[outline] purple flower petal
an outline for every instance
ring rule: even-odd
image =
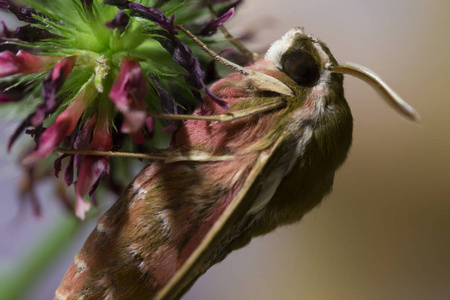
[[[122,0],[105,0],[103,3],[116,6],[121,9],[129,9],[134,12],[138,16],[152,21],[156,24],[162,28],[167,30],[170,32],[175,34],[177,31],[172,21],[161,11],[155,8],[145,6],[139,3],[130,1]]]
[[[211,99],[222,107],[222,108],[229,109],[228,103],[224,100],[219,97],[213,93],[207,88],[205,86],[205,92]]]
[[[23,98],[23,94],[22,93],[18,93],[10,92],[11,93],[5,92],[7,93],[0,93],[0,103],[4,103],[17,102],[17,101],[22,99]]]
[[[84,122],[83,127],[78,133],[73,143],[73,148],[79,150],[87,150],[90,142],[92,141],[92,139],[95,127],[97,123],[98,117],[97,119],[97,114],[93,114],[88,120]]]
[[[179,39],[173,35],[169,35],[164,32],[157,32],[163,35],[167,38],[155,38],[171,55],[173,60],[187,71],[192,77],[193,81],[192,83],[194,87],[199,89],[203,87],[203,80],[204,74],[200,67],[199,61],[193,54],[189,47]]]
[[[123,11],[119,11],[113,20],[110,21],[105,24],[108,27],[112,29],[117,29],[120,31],[118,32],[123,32],[128,24],[130,19],[128,15]]]
[[[115,6],[116,6],[120,9],[127,9],[129,4],[127,0],[104,0],[104,4]]]
[[[63,120],[57,123],[59,124],[54,124],[45,130],[41,137],[40,142],[39,148],[35,151],[31,153],[23,159],[22,164],[27,165],[34,163],[50,154],[53,150],[62,140],[65,137],[69,127],[69,120]]]
[[[196,89],[204,88],[208,95],[213,95],[212,100],[217,102],[221,107],[227,108],[228,106],[226,102],[222,99],[212,94],[206,87],[204,80],[204,74],[201,68],[198,59],[194,55],[188,46],[179,39],[173,35],[169,35],[163,32],[158,32],[161,34],[166,36],[168,38],[155,38],[171,55],[173,60],[182,67],[190,74],[189,80]],[[194,93],[194,94],[201,104],[202,100],[198,93]]]
[[[233,3],[232,3],[221,9],[216,12],[217,16],[222,16],[222,15],[227,13],[231,8],[235,8],[240,5],[242,4],[243,0],[238,0]]]
[[[21,27],[17,27],[14,31],[10,31],[6,26],[2,20],[1,22],[3,30],[0,36],[0,51],[4,51],[8,50],[16,53],[20,50],[25,50],[32,54],[39,54],[43,52],[37,48],[27,47],[25,42],[30,43],[36,43],[34,42],[50,39],[63,39],[63,37],[54,34],[44,29],[38,28],[33,26],[29,24]]]
[[[84,97],[84,92],[82,91],[57,118],[54,124],[47,128],[40,137],[38,147],[36,150],[23,159],[23,164],[31,164],[49,155],[53,150],[64,138],[72,133],[76,126],[83,112],[86,107],[86,103]]]
[[[90,156],[85,156],[78,171],[78,179],[75,183],[75,191],[77,198],[81,198],[88,193],[91,188],[97,182],[101,175],[103,175],[107,169],[108,164],[108,160],[106,157]]]
[[[71,156],[68,154],[64,154],[62,155],[54,161],[54,165],[55,177],[58,178],[59,176],[59,172],[61,171],[62,167],[62,160],[65,158]]]
[[[147,83],[140,67],[138,63],[135,61],[124,60],[121,65],[120,73],[115,80],[109,96],[116,106],[119,111],[124,112],[129,111],[133,108],[145,108],[146,104],[142,101],[147,91]]]
[[[33,15],[37,15],[37,12],[32,8],[21,8],[13,4],[12,4],[8,1],[4,0],[0,0],[0,8],[7,9],[16,15],[17,19],[28,23],[41,23],[40,21],[33,17]]]
[[[73,154],[70,158],[70,160],[66,168],[65,173],[64,179],[67,186],[68,186],[72,185],[73,181],[74,165],[74,158]]]
[[[135,2],[128,1],[129,3],[129,9],[137,13],[140,17],[145,18],[152,21],[156,24],[162,28],[167,30],[172,33],[175,34],[177,31],[172,21],[161,11],[157,9],[151,7],[147,7],[139,3]]]
[[[55,105],[55,97],[57,93],[60,89],[64,83],[66,78],[71,72],[76,60],[76,56],[72,56],[64,59],[58,62],[53,69],[53,70],[48,73],[43,82],[42,93],[43,102],[36,108],[36,112],[34,116],[31,120],[32,124],[36,126],[42,123],[46,116],[50,111],[54,109]]]
[[[121,67],[120,72],[115,81],[109,95],[110,99],[115,103],[117,109],[123,113],[125,119],[121,129],[122,133],[132,133],[140,130],[147,116],[146,110],[147,104],[143,101],[147,92],[147,82],[138,63],[134,61],[123,60]]]
[[[107,174],[109,171],[109,161],[107,157],[91,156],[84,156],[78,168],[78,178],[75,183],[76,203],[76,214],[80,219],[84,219],[85,213],[90,207],[90,203],[83,199],[84,195],[88,193],[92,189],[103,174]],[[97,126],[95,129],[91,143],[89,145],[89,149],[92,150],[109,151],[112,146],[112,140],[111,136],[108,132],[107,123],[105,117],[98,121]]]
[[[195,32],[196,35],[203,36],[209,36],[215,34],[217,31],[219,26],[221,26],[229,20],[231,19],[231,18],[234,14],[234,8],[230,8],[226,13],[222,15],[218,18],[207,22],[198,28]]]
[[[175,101],[171,95],[169,94],[167,90],[162,87],[160,83],[157,79],[152,77],[151,79],[161,101],[161,108],[162,106],[164,112],[170,114],[177,114],[177,106]]]
[[[29,25],[21,26],[23,27],[18,27],[14,32],[12,37],[20,39],[20,40],[32,43],[43,40],[50,39],[60,39],[64,38],[60,36],[52,33],[44,29],[34,27],[34,26],[27,24]]]

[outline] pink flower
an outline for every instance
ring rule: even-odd
[[[76,203],[76,216],[81,219],[85,219],[85,214],[90,208],[90,203],[82,198],[89,192],[91,197],[96,188],[102,175],[109,173],[109,160],[107,157],[97,156],[82,156],[78,155],[76,160],[78,165],[78,179],[75,183]],[[89,144],[88,149],[90,150],[109,151],[112,147],[112,138],[108,130],[107,122],[105,117],[103,117],[98,120],[96,114],[88,121],[87,130],[93,132],[92,139]],[[91,136],[87,134],[83,136]]]
[[[31,164],[49,155],[62,140],[73,132],[87,104],[85,92],[81,91],[69,105],[57,118],[54,124],[53,124],[44,131],[40,137],[37,149],[23,159],[22,163],[26,165]]]
[[[126,133],[136,133],[141,129],[147,117],[147,111],[146,113],[147,104],[143,101],[147,92],[147,82],[138,63],[136,61],[124,60],[121,65],[120,72],[115,80],[109,96],[111,100],[115,103],[117,109],[122,112],[125,118],[124,122],[121,128],[121,132]]]
[[[31,119],[32,125],[37,126],[41,124],[45,118],[48,113],[54,109],[56,104],[55,99],[56,94],[60,90],[64,83],[67,77],[72,71],[72,69],[75,64],[77,58],[76,56],[72,56],[63,59],[58,62],[54,67],[47,75],[43,81],[42,92],[43,103],[40,104],[36,109],[36,113]]]
[[[16,54],[10,51],[4,51],[0,53],[0,78],[16,74],[25,75],[44,71],[46,65],[58,59],[58,57],[42,56],[36,56],[29,53],[23,50],[21,50]]]

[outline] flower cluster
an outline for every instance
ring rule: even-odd
[[[34,148],[28,150],[21,161],[29,174],[58,147],[80,150],[97,150],[104,151],[124,149],[135,151],[149,151],[152,138],[176,127],[169,121],[153,120],[147,112],[173,114],[180,111],[184,113],[196,103],[201,104],[203,91],[221,106],[228,105],[208,90],[206,76],[198,57],[205,57],[192,43],[188,38],[178,33],[176,24],[184,24],[201,36],[210,36],[233,15],[234,7],[240,2],[214,1],[202,3],[177,0],[166,1],[88,0],[41,0],[29,1],[29,7],[21,8],[5,0],[0,0],[0,7],[16,15],[17,19],[28,24],[11,31],[4,23],[0,39],[0,103],[10,103],[33,109],[12,135],[8,145],[9,150],[22,133],[30,134],[35,140]],[[90,206],[90,202],[85,200],[86,193],[92,196],[102,177],[115,172],[108,157],[62,154],[54,163],[56,177],[65,166],[64,179],[67,185],[75,185],[76,215],[83,219]],[[218,17],[213,19],[208,9],[212,4],[216,10]],[[113,176],[109,176],[109,187],[115,187]]]

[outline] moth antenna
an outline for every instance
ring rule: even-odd
[[[237,39],[228,31],[224,25],[221,25],[217,28],[219,28],[229,42],[236,47],[236,49],[244,55],[251,59],[253,63],[254,62],[260,58],[262,57],[257,53],[252,51],[247,48]],[[218,16],[213,7],[210,0],[206,0],[206,3],[210,11],[212,16],[215,18],[219,17]]]
[[[248,77],[252,82],[255,87],[261,90],[270,91],[285,95],[292,96],[293,94],[291,89],[286,85],[277,79],[264,73],[253,70],[250,70],[240,66],[222,57],[216,53],[212,50],[196,36],[191,32],[187,29],[181,25],[176,25],[177,28],[182,31],[198,45],[209,55],[215,60],[225,66]]]
[[[417,111],[407,103],[390,88],[381,78],[368,68],[356,64],[350,63],[341,65],[329,67],[332,72],[351,75],[362,80],[372,86],[381,97],[392,107],[403,116],[409,120],[419,122],[421,118]]]
[[[191,151],[191,154],[183,154],[175,152],[173,153],[153,153],[149,154],[145,153],[135,153],[129,152],[109,151],[85,150],[69,149],[57,148],[55,152],[63,154],[87,155],[98,156],[117,157],[136,158],[141,159],[158,160],[166,162],[166,163],[182,161],[194,161],[199,162],[203,161],[207,162],[216,161],[223,161],[228,160],[234,157],[231,155],[227,155],[215,156],[203,153],[199,151]]]

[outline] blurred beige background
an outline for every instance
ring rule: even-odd
[[[265,237],[254,240],[250,246],[230,255],[224,262],[214,267],[198,282],[184,299],[189,300],[200,299],[235,300],[264,299],[450,299],[450,30],[450,0],[423,1],[389,0],[368,1],[354,0],[284,0],[272,1],[250,0],[238,14],[231,28],[235,33],[254,28],[261,44],[274,41],[292,27],[300,26],[328,44],[338,61],[359,63],[374,70],[420,113],[423,119],[420,125],[410,123],[402,119],[382,101],[372,89],[361,81],[349,77],[345,78],[346,96],[355,118],[354,141],[347,161],[336,175],[333,193],[297,225],[280,229]]]
[[[347,77],[345,81],[346,95],[355,119],[354,142],[347,161],[336,175],[333,194],[296,225],[280,229],[269,235],[255,240],[247,247],[230,255],[225,261],[209,270],[183,299],[187,300],[318,299],[450,299],[450,91],[449,87],[450,21],[450,0],[421,1],[391,0],[363,1],[359,0],[281,0],[275,1],[247,0],[230,25],[230,30],[238,34],[250,29],[257,33],[256,40],[250,45],[254,50],[263,49],[292,27],[299,26],[327,43],[338,61],[359,63],[374,70],[422,115],[422,123],[418,125],[403,120],[381,100],[371,88],[359,80]],[[80,239],[36,286],[27,299],[49,299],[75,254],[81,246],[90,229],[86,229]],[[19,250],[27,247],[29,240],[23,237],[12,245],[0,244],[0,249],[3,262],[20,258]],[[36,234],[50,224],[45,218],[41,221],[29,220],[16,232],[24,232],[31,226]],[[15,202],[2,201],[1,208],[6,209]],[[58,214],[47,212],[51,216]]]

